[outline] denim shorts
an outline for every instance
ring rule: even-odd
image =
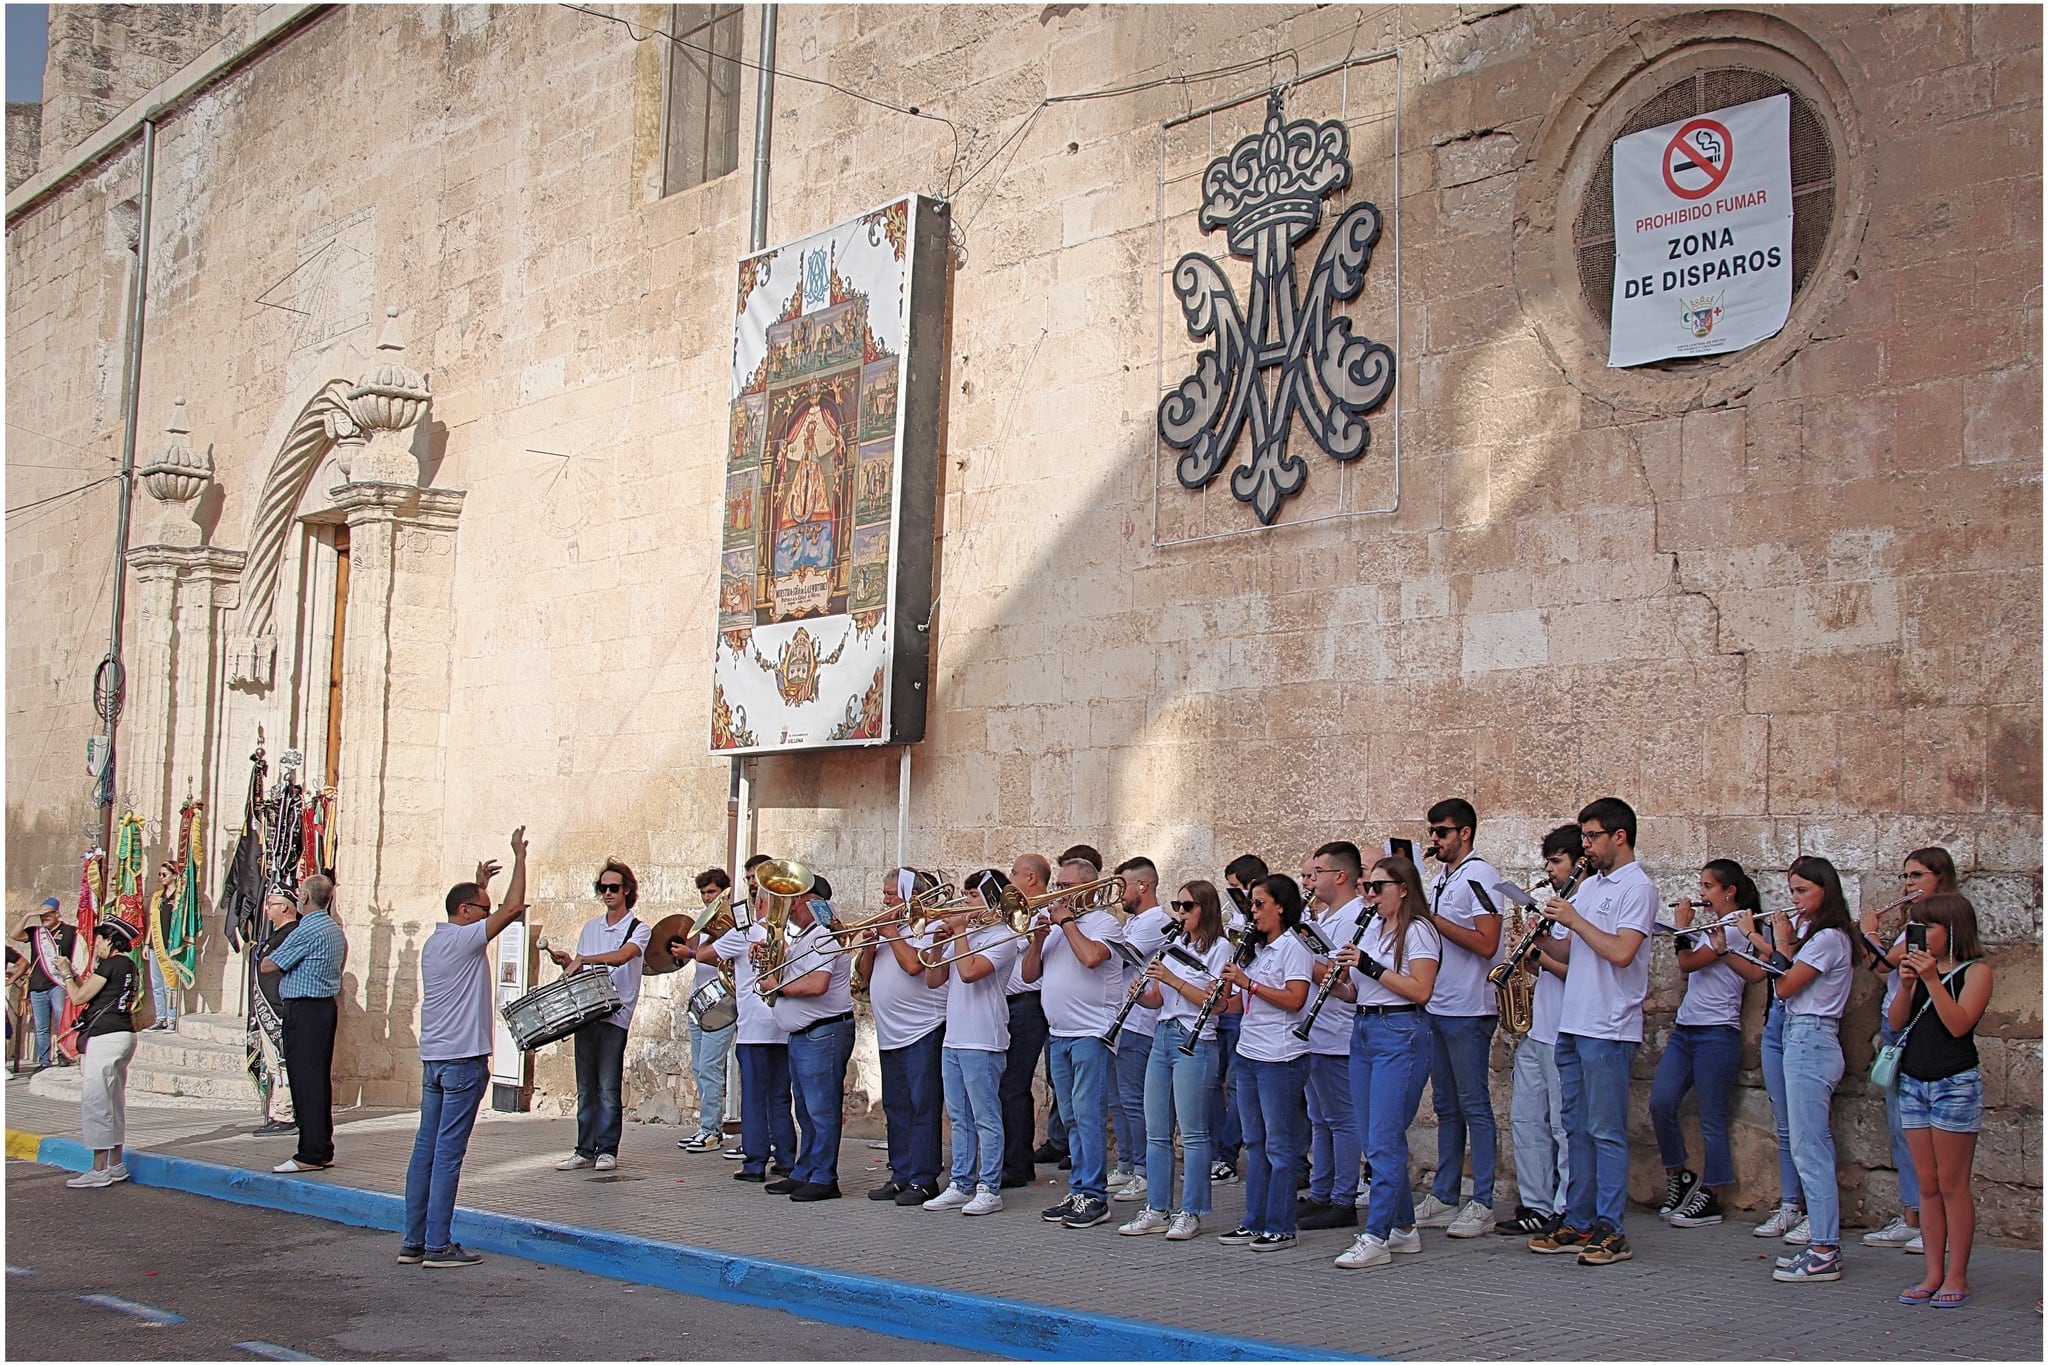
[[[1937,1081],[1923,1081],[1901,1074],[1898,1079],[1898,1101],[1901,1127],[1905,1129],[1933,1128],[1952,1133],[1975,1133],[1980,1131],[1984,1103],[1981,1070],[1974,1068]]]

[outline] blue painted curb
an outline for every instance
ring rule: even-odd
[[[808,1318],[1002,1356],[1034,1360],[1235,1361],[1354,1360],[1366,1357],[1187,1329],[754,1257],[741,1256],[581,1227],[457,1207],[453,1234],[465,1246],[712,1299],[792,1312]],[[132,1151],[125,1157],[135,1183],[393,1232],[403,1230],[403,1198],[305,1177],[281,1176],[157,1153]],[[91,1153],[74,1139],[47,1137],[39,1144],[38,1161],[75,1171],[91,1165]]]

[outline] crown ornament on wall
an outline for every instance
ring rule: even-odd
[[[1222,229],[1231,255],[1253,263],[1243,307],[1219,262],[1196,251],[1182,256],[1170,276],[1192,340],[1213,339],[1196,357],[1194,368],[1158,405],[1157,424],[1161,442],[1181,453],[1175,464],[1176,479],[1191,491],[1205,488],[1233,462],[1249,427],[1249,456],[1231,472],[1230,490],[1268,526],[1307,479],[1308,465],[1288,448],[1296,422],[1325,454],[1343,463],[1364,455],[1372,435],[1365,419],[1393,394],[1396,370],[1392,348],[1353,333],[1353,319],[1335,314],[1336,305],[1359,295],[1383,226],[1379,208],[1363,200],[1343,211],[1326,237],[1305,289],[1297,288],[1294,252],[1322,224],[1322,201],[1351,185],[1348,128],[1340,121],[1286,120],[1283,88],[1270,94],[1263,127],[1208,164],[1203,179],[1203,204],[1198,221],[1204,233]]]

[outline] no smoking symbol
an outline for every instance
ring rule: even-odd
[[[1732,139],[1725,125],[1710,118],[1697,118],[1682,126],[1668,144],[1663,157],[1663,179],[1668,189],[1681,199],[1692,201],[1708,197],[1724,183],[1732,164]]]

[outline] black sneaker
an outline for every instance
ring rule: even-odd
[[[1702,1186],[1695,1189],[1684,1205],[1673,1211],[1668,1220],[1673,1227],[1697,1227],[1717,1225],[1723,1221],[1723,1212],[1715,1192]]]
[[[424,1253],[422,1264],[424,1268],[450,1268],[480,1264],[483,1258],[480,1254],[467,1250],[459,1244],[452,1243],[447,1247],[436,1250],[430,1250]]]
[[[1060,1158],[1057,1163],[1057,1169],[1072,1171],[1072,1157],[1068,1155]]]
[[[1233,1229],[1218,1235],[1217,1241],[1223,1245],[1236,1246],[1250,1245],[1259,1235],[1247,1226],[1241,1224]]]
[[[1313,1211],[1296,1219],[1300,1230],[1319,1230],[1356,1226],[1358,1221],[1357,1206],[1350,1204],[1326,1204],[1316,1206]]]
[[[764,1172],[743,1170],[735,1173],[732,1178],[737,1181],[764,1184],[768,1178]]]
[[[1496,1234],[1506,1236],[1532,1236],[1548,1229],[1553,1220],[1551,1216],[1540,1213],[1525,1206],[1518,1205],[1514,1218],[1498,1221],[1495,1226]]]
[[[1049,1164],[1069,1158],[1069,1153],[1067,1148],[1048,1141],[1042,1144],[1032,1152],[1032,1162],[1039,1164]]]
[[[798,1182],[792,1178],[785,1177],[766,1183],[763,1188],[765,1192],[772,1194],[787,1195],[800,1188],[802,1182]]]
[[[912,1206],[921,1207],[926,1201],[937,1197],[939,1190],[936,1185],[911,1185],[903,1188],[894,1198],[894,1203],[899,1206]]]
[[[893,1180],[869,1191],[866,1197],[872,1202],[884,1202],[895,1201],[906,1187]]]
[[[1632,1259],[1632,1252],[1624,1235],[1612,1227],[1600,1226],[1595,1229],[1588,1243],[1576,1258],[1579,1265],[1604,1265]]]
[[[398,1264],[405,1265],[413,1265],[420,1264],[424,1257],[425,1247],[416,1245],[401,1245],[396,1259]]]
[[[1667,1172],[1667,1186],[1664,1197],[1657,1210],[1660,1217],[1669,1218],[1672,1213],[1683,1206],[1700,1184],[1700,1177],[1688,1169],[1682,1169]]]
[[[1094,1196],[1082,1195],[1075,1198],[1073,1209],[1061,1220],[1063,1226],[1070,1228],[1086,1228],[1105,1222],[1111,1217],[1108,1201]]]
[[[278,1136],[297,1133],[298,1129],[296,1123],[292,1122],[271,1121],[263,1124],[254,1130],[252,1136]]]
[[[1250,1249],[1255,1252],[1270,1252],[1288,1249],[1296,1245],[1297,1237],[1292,1234],[1259,1233],[1250,1243]]]
[[[834,1200],[842,1197],[841,1189],[836,1182],[806,1182],[798,1184],[789,1196],[792,1202],[816,1202],[824,1200]]]
[[[1041,1212],[1041,1220],[1050,1223],[1063,1222],[1081,1200],[1081,1196],[1077,1194],[1069,1194],[1057,1203]]]
[[[1001,1178],[999,1184],[1000,1189],[1023,1188],[1031,1186],[1035,1179],[1035,1174],[1020,1175],[1013,1173],[1006,1173]]]

